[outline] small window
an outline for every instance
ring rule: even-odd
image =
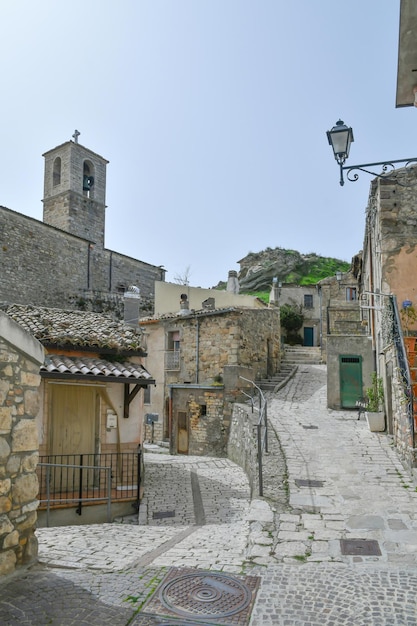
[[[346,300],[349,301],[356,301],[357,299],[357,291],[355,287],[347,287],[346,290]]]
[[[167,350],[178,351],[180,350],[180,335],[179,331],[169,331],[167,337]]]
[[[58,186],[61,182],[61,158],[57,157],[54,162],[53,167],[53,186]]]
[[[304,297],[304,307],[309,309],[313,308],[313,295],[309,294],[305,294]]]
[[[201,404],[200,407],[200,417],[208,415],[207,414],[207,405],[205,404]]]
[[[151,404],[151,387],[149,386],[144,388],[144,404]]]

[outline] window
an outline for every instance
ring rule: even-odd
[[[151,404],[151,387],[149,386],[145,387],[144,388],[144,404]]]
[[[167,334],[167,349],[165,355],[165,369],[180,369],[180,334],[178,330],[176,331],[169,331]]]
[[[200,404],[200,417],[202,416],[206,416],[207,414],[207,405],[205,404]]]
[[[346,290],[346,300],[349,301],[356,301],[357,299],[357,291],[355,287],[347,287]]]
[[[313,308],[313,295],[309,294],[305,294],[304,297],[304,307],[307,308]]]
[[[83,194],[91,199],[93,197],[94,175],[93,177],[94,168],[93,164],[89,161],[84,161],[83,170]]]
[[[61,158],[57,157],[54,162],[53,167],[53,186],[58,186],[61,182]]]

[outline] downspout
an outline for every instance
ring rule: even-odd
[[[195,383],[198,384],[199,382],[199,335],[200,325],[200,321],[196,316],[196,368]]]
[[[110,251],[109,264],[109,284],[108,289],[110,293],[112,289],[112,261],[113,253],[114,252]]]

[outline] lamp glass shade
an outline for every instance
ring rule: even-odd
[[[351,144],[354,141],[352,128],[346,126],[342,120],[339,120],[333,128],[329,131],[327,131],[327,135],[329,143],[332,147],[335,158],[339,163],[343,163],[348,158]]]

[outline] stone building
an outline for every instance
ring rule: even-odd
[[[41,501],[47,500],[46,487],[54,504],[67,505],[67,510],[60,513],[64,523],[81,523],[106,521],[107,508],[99,500],[101,495],[107,495],[106,473],[100,469],[81,472],[76,466],[111,467],[112,509],[113,516],[131,509],[131,501],[138,501],[138,447],[143,443],[143,389],[155,381],[143,365],[142,337],[137,322],[132,325],[114,321],[111,316],[90,312],[72,311],[28,305],[3,305],[4,313],[25,331],[42,343],[45,350],[45,358],[35,372],[40,374],[39,399],[33,417],[32,428],[37,428],[40,462],[74,466],[71,469],[54,467],[48,479],[44,465],[38,467]],[[90,487],[95,490],[96,507],[80,507],[81,498],[87,497]],[[78,503],[74,501],[74,492],[81,494]]]
[[[0,576],[12,573],[17,566],[28,564],[37,557],[37,541],[34,533],[37,521],[38,493],[38,481],[36,473],[36,467],[38,460],[38,435],[35,420],[39,407],[39,397],[38,388],[40,383],[39,368],[44,358],[44,352],[40,343],[6,315],[0,311]]]
[[[417,271],[417,221],[415,213],[417,198],[417,168],[399,170],[386,178],[376,178],[371,184],[366,216],[363,265],[361,277],[361,306],[367,317],[374,369],[383,380],[385,393],[385,408],[387,431],[393,435],[395,443],[405,463],[412,467],[416,467],[416,429],[417,425],[416,414],[417,404],[413,398],[417,397],[417,366],[415,344],[417,333],[417,286],[414,278]],[[413,341],[412,350],[405,349],[410,337]]]
[[[106,172],[107,160],[78,143],[78,137],[75,132],[75,141],[68,141],[45,153],[43,214],[42,222],[0,206],[0,301],[73,309],[110,312],[119,318],[123,316],[123,294],[130,285],[136,285],[141,289],[143,311],[153,312],[154,283],[166,279],[164,269],[105,248],[105,218]]]
[[[302,285],[287,283],[282,284],[274,279],[271,290],[270,299],[271,306],[282,306],[286,304],[297,307],[304,317],[303,325],[299,332],[300,338],[302,345],[310,347],[321,345],[321,331],[320,320],[321,312],[319,292],[317,285]],[[285,334],[282,339],[285,343]]]
[[[279,369],[281,356],[279,310],[268,308],[245,308],[229,307],[222,309],[201,309],[193,311],[188,308],[188,300],[184,299],[179,314],[168,314],[155,318],[141,319],[140,323],[147,340],[148,357],[145,364],[152,371],[156,385],[150,388],[150,394],[145,400],[146,409],[150,415],[158,415],[158,421],[154,423],[153,432],[155,439],[170,439],[171,453],[224,456],[226,452],[233,402],[244,399],[243,390],[247,391],[251,381],[271,375]],[[150,438],[150,426],[145,437]]]

